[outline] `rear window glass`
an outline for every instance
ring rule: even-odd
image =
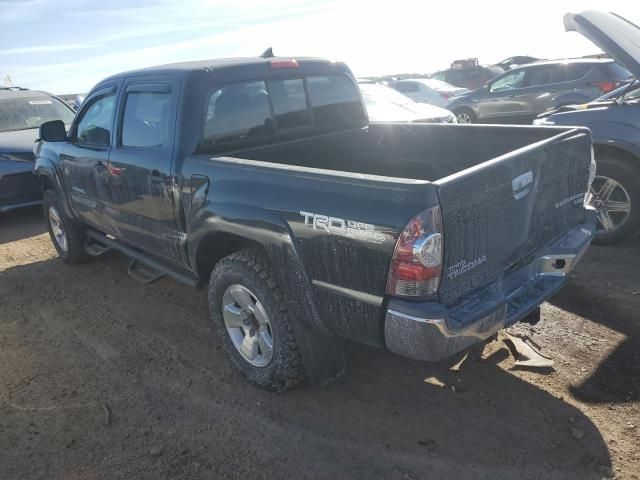
[[[250,81],[231,84],[221,88],[212,93],[208,104],[204,130],[204,142],[209,145],[268,135],[273,130],[267,90],[264,81]]]
[[[303,79],[288,79],[286,80],[273,80],[269,82],[271,96],[278,129],[289,128],[307,125],[311,123],[304,86]]]
[[[626,69],[618,64],[614,62],[613,63],[602,65],[601,68],[605,71],[607,76],[613,79],[622,80],[627,79],[633,75]]]
[[[365,118],[364,109],[354,84],[349,77],[342,75],[308,77],[307,81],[310,104],[312,108],[316,126],[321,127],[355,124],[361,124]]]
[[[356,89],[350,77],[343,75],[331,75],[289,79],[277,79],[266,81],[249,81],[230,84],[214,91],[209,98],[205,119],[203,145],[212,145],[264,137],[273,133],[297,127],[344,127],[345,125],[362,124],[365,118],[364,110]]]

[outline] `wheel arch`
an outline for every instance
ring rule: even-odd
[[[478,120],[478,115],[476,111],[471,107],[466,105],[462,105],[457,107],[452,107],[452,111],[457,118],[459,114],[463,112],[468,113],[471,118],[472,122]]]
[[[195,261],[194,266],[199,279],[203,282],[207,282],[216,264],[225,257],[232,254],[245,249],[252,248],[257,249],[268,255],[266,249],[259,243],[254,240],[238,234],[221,231],[212,231],[207,233],[198,242],[195,254]]]
[[[42,191],[43,193],[48,190],[54,190],[60,199],[61,205],[64,210],[65,215],[71,218],[75,218],[68,199],[66,195],[63,186],[62,176],[59,171],[57,164],[48,158],[44,157],[37,157],[34,169],[34,174],[40,178]]]
[[[625,145],[622,145],[618,143],[594,143],[594,152],[597,162],[598,156],[609,156],[623,161],[630,164],[634,168],[640,172],[640,151],[633,151]]]
[[[285,220],[263,208],[236,204],[218,204],[199,212],[189,223],[190,260],[193,268],[203,281],[207,281],[216,264],[223,258],[235,252],[248,248],[255,248],[264,253],[273,266],[280,285],[287,298],[288,307],[291,313],[290,320],[309,376],[314,383],[324,385],[345,372],[345,361],[342,340],[331,333],[320,316],[304,265],[295,247],[294,238]]]
[[[640,193],[640,156],[623,145],[616,144],[612,142],[605,143],[594,143],[594,151],[597,162],[599,159],[612,167],[617,169],[619,178],[613,179],[623,184],[624,188],[628,191],[632,205],[636,204],[640,198],[636,198]],[[626,238],[630,238],[640,233],[640,220],[637,207],[631,207],[631,215],[627,220],[629,226],[622,226],[617,231],[601,233],[596,232],[594,243],[606,245],[615,243]],[[596,165],[596,175],[599,175],[599,167]],[[606,171],[603,175],[609,175]],[[600,225],[604,225],[601,220]]]

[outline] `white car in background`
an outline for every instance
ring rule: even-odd
[[[441,107],[445,107],[448,100],[450,98],[468,91],[468,89],[454,86],[440,80],[425,78],[420,78],[416,79],[405,79],[388,82],[390,87],[418,102],[423,103],[427,103]]]
[[[359,87],[371,122],[405,122],[438,123],[457,123],[455,115],[446,109],[425,103],[419,103],[389,87],[380,84],[370,83],[360,83]]]

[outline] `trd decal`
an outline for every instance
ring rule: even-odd
[[[381,244],[385,242],[385,236],[381,233],[375,230],[374,225],[351,220],[308,212],[300,211],[299,214],[305,218],[305,225],[316,230],[323,230],[328,233],[366,242],[370,243]]]

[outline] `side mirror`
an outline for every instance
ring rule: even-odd
[[[61,142],[66,140],[66,131],[64,123],[62,120],[56,120],[43,123],[39,128],[39,138],[44,141],[49,142]]]

